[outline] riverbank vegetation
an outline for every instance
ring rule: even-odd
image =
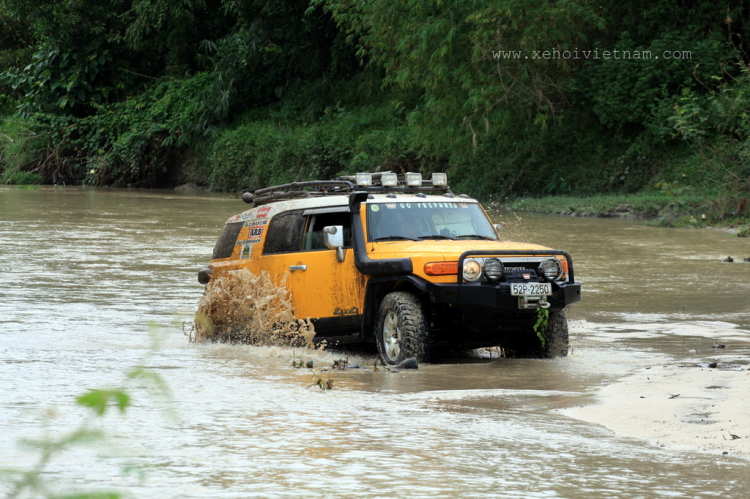
[[[712,223],[746,219],[750,212],[748,25],[749,2],[613,1],[563,0],[531,3],[521,0],[443,2],[408,0],[402,2],[338,0],[110,0],[96,3],[55,0],[0,0],[0,182],[165,187],[187,182],[224,190],[256,189],[274,183],[377,170],[448,172],[454,189],[518,209],[540,198],[560,198],[560,212],[591,208],[599,212],[626,210],[662,218],[665,224],[707,220]]]

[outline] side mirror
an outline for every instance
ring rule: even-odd
[[[323,228],[324,243],[327,248],[336,250],[336,257],[338,262],[343,262],[345,258],[344,245],[344,237],[343,226],[327,226]]]
[[[495,230],[497,235],[499,236],[502,230],[502,225],[500,224],[493,224],[493,226]]]
[[[327,226],[323,228],[324,243],[327,248],[331,249],[335,249],[344,246],[344,239],[343,226]]]

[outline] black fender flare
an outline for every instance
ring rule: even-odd
[[[377,320],[381,303],[384,297],[389,293],[395,291],[412,291],[421,296],[424,305],[429,304],[429,283],[420,277],[412,275],[392,275],[388,276],[383,276],[373,277],[368,280],[365,290],[364,307],[362,321],[361,338],[365,341],[369,341],[374,340],[374,330]]]

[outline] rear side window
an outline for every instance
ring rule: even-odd
[[[229,223],[225,225],[221,234],[214,248],[212,259],[228,258],[232,255],[235,243],[243,224],[242,222],[237,222],[235,223]]]
[[[273,217],[268,228],[263,253],[268,254],[296,252],[301,251],[302,245],[302,239],[305,226],[305,219],[302,215],[302,209],[281,213]]]

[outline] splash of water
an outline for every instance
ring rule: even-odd
[[[303,347],[314,347],[313,340],[316,331],[309,319],[300,319],[295,317],[290,292],[286,285],[286,274],[278,285],[274,284],[269,274],[263,270],[260,274],[254,274],[245,269],[224,272],[207,284],[205,292],[199,302],[193,327],[188,334],[192,342],[216,341],[220,342]]]

